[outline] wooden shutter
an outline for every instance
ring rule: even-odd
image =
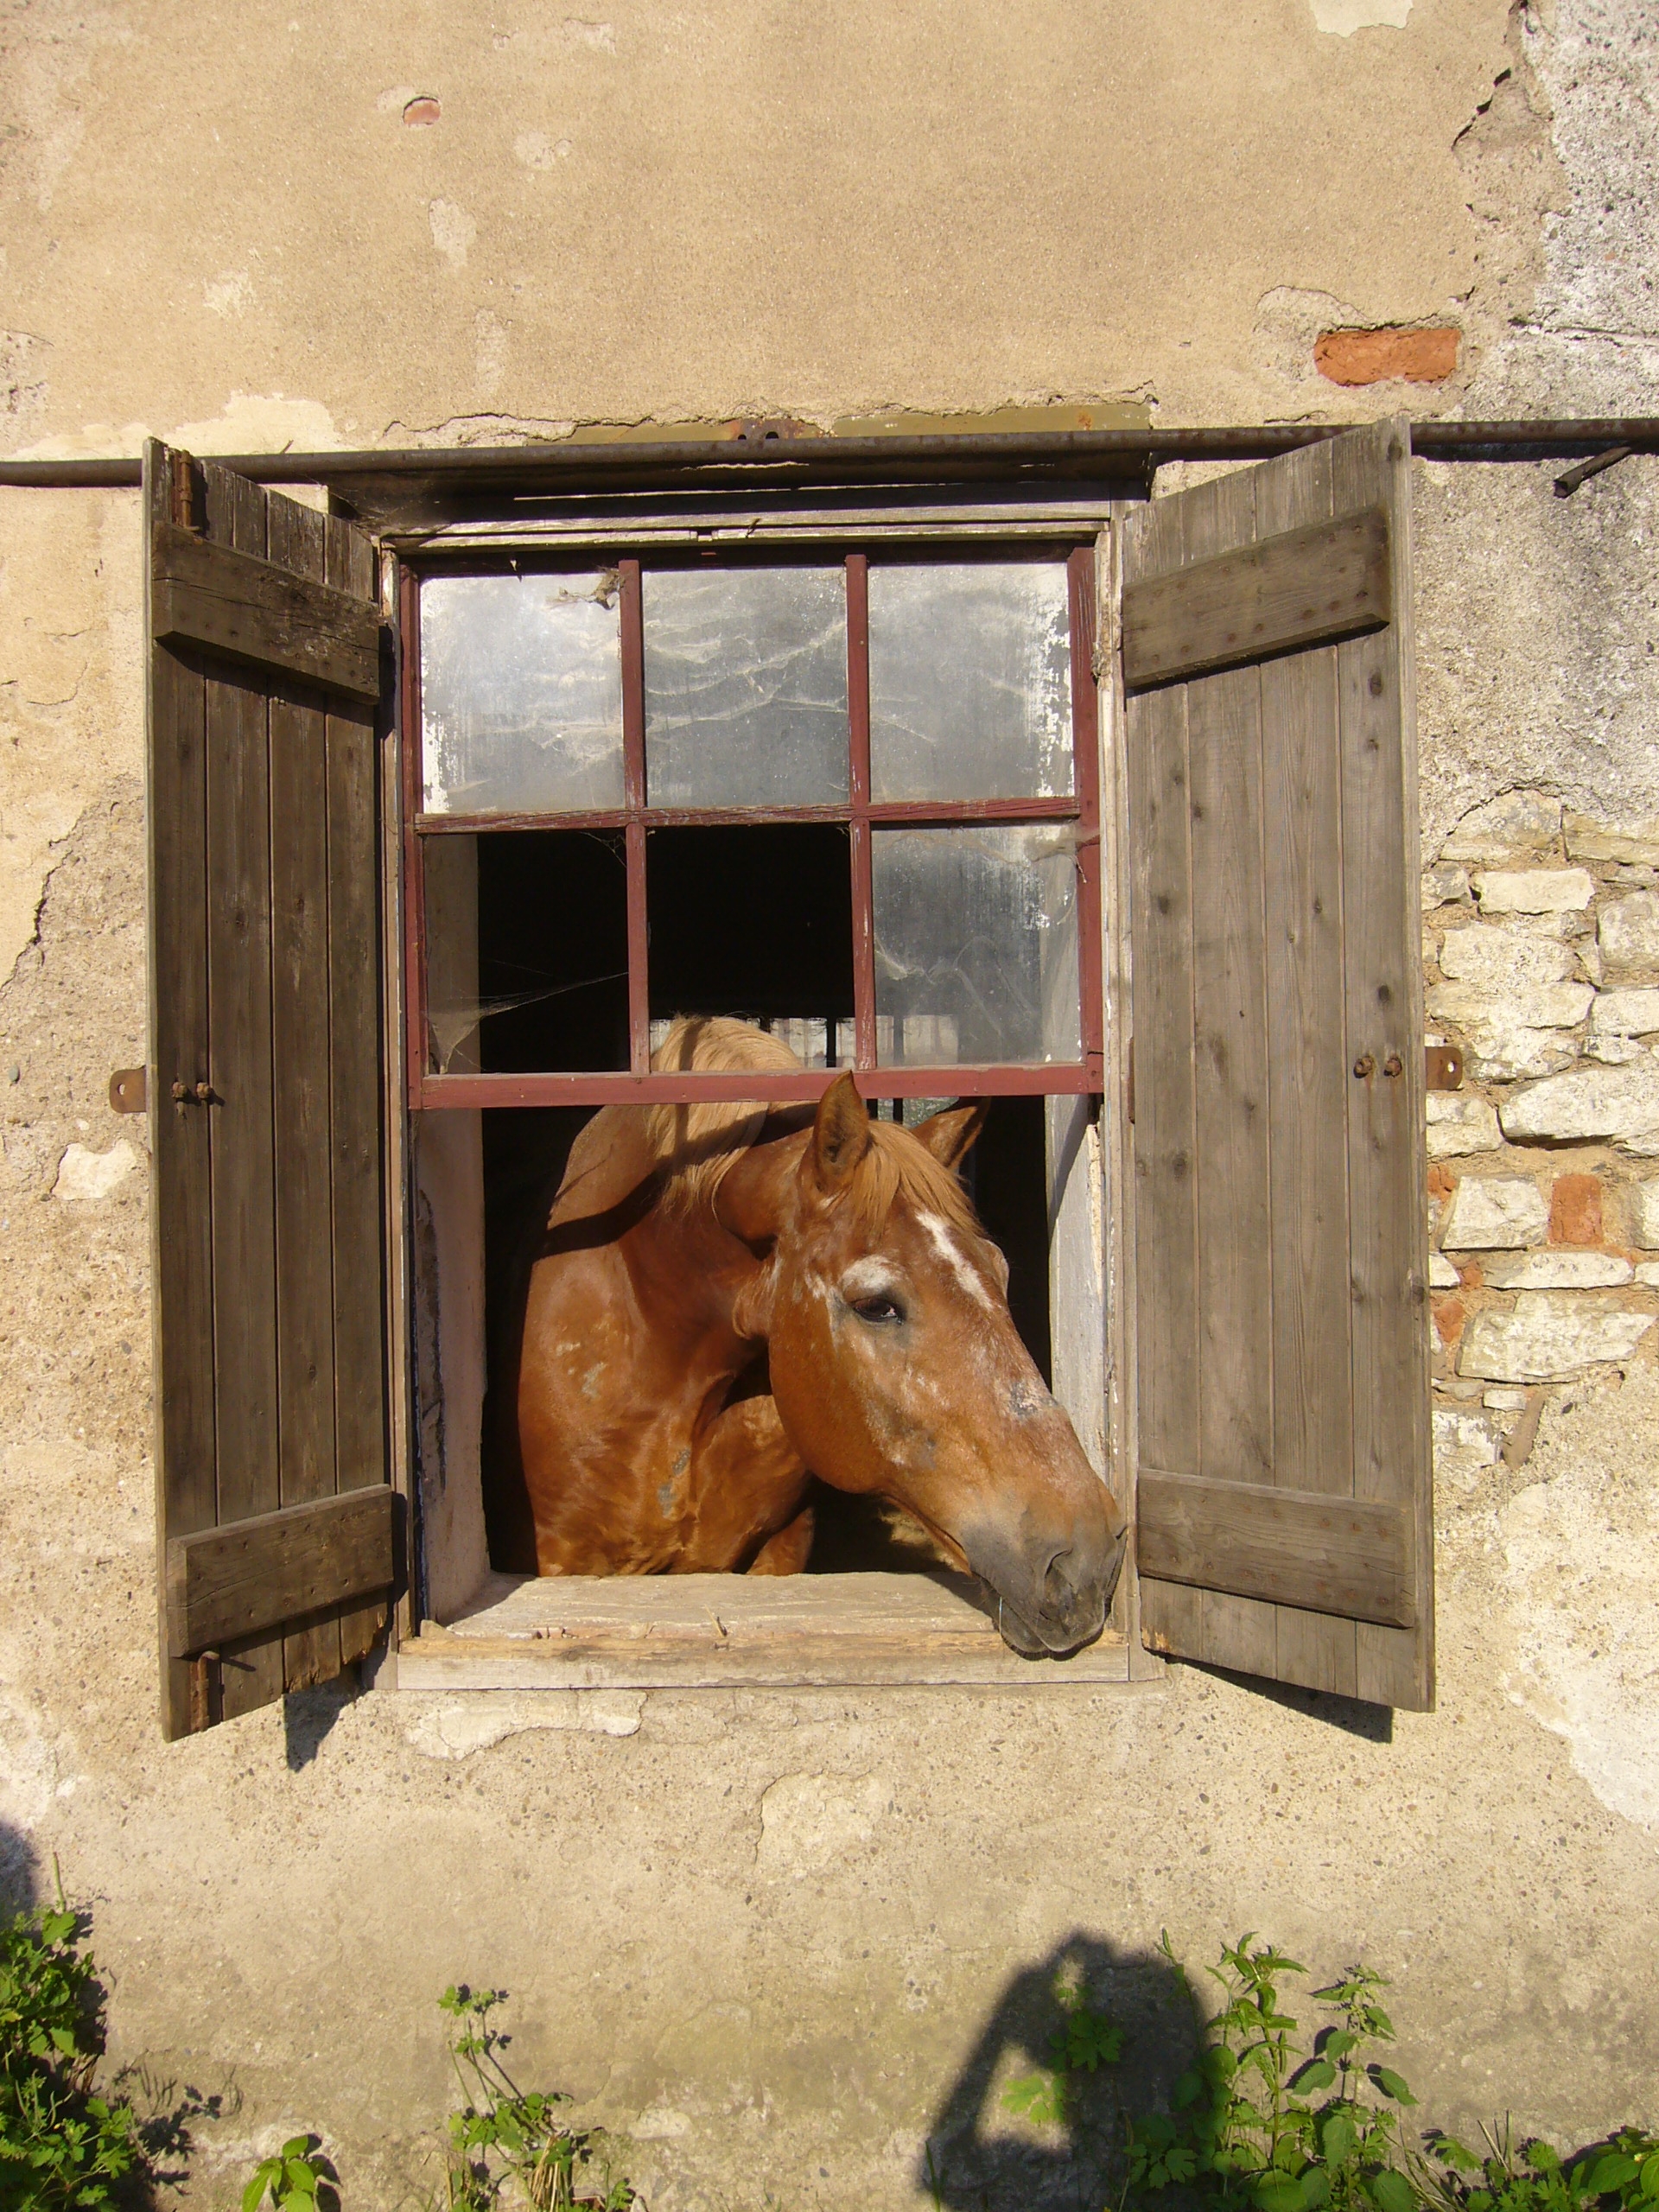
[[[1433,1693],[1423,1084],[1407,426],[1389,422],[1152,502],[1125,524],[1121,622],[1131,910],[1138,1557],[1144,1639],[1158,1650],[1381,1703],[1427,1708]]]
[[[398,1526],[388,1478],[385,1334],[377,710],[382,685],[375,548],[359,530],[263,490],[244,476],[151,442],[143,466],[147,569],[150,1114],[163,1728],[171,1738],[333,1676],[368,1650],[384,1628]]]

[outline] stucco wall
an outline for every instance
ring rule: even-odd
[[[1006,2027],[1037,2035],[1044,1967],[1068,1942],[1159,2052],[1170,2034],[1147,1951],[1164,1925],[1194,1960],[1243,1927],[1267,1928],[1320,1969],[1361,1952],[1395,1977],[1408,2075],[1440,2119],[1504,2110],[1578,2137],[1641,2110],[1658,2069],[1659,1829],[1649,1615],[1659,1388],[1644,1353],[1552,1390],[1524,1465],[1462,1453],[1441,1497],[1439,1712],[1395,1719],[1182,1669],[1124,1692],[443,1699],[318,1693],[165,1750],[156,1730],[143,1125],[108,1113],[106,1074],[143,1052],[142,728],[137,500],[130,494],[0,493],[0,1820],[13,1888],[50,1878],[96,1900],[118,2058],[225,2101],[198,2128],[200,2201],[230,2203],[242,2160],[294,2125],[323,2129],[360,2205],[404,2202],[444,2091],[435,1996],[454,1976],[509,1987],[524,2075],[563,2084],[632,2136],[653,2207],[916,2203],[920,2145],[935,2133],[953,2202],[1076,2201],[1058,2147],[976,2127],[969,2107]],[[130,452],[146,430],[204,449],[459,438],[776,411],[829,423],[884,410],[1135,404],[1164,422],[1654,408],[1659,256],[1651,185],[1659,35],[1637,1],[1122,0],[1112,5],[598,8],[38,5],[7,13],[0,444],[10,452]],[[1477,805],[1522,787],[1607,822],[1659,815],[1654,463],[1633,461],[1560,502],[1543,467],[1416,470],[1425,856]],[[1323,329],[1455,324],[1460,365],[1439,386],[1335,387],[1313,365]],[[1599,1153],[1619,1192],[1643,1170]],[[1537,1188],[1572,1166],[1525,1156]]]

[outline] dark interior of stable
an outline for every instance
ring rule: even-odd
[[[647,849],[651,1014],[654,1021],[684,1014],[730,1014],[766,1025],[804,1016],[835,1026],[839,1058],[850,1058],[853,1004],[848,830],[838,823],[654,830]],[[627,1060],[626,885],[620,836],[603,832],[501,831],[478,838],[479,999],[493,1010],[480,1023],[480,1058],[484,1070],[517,1071],[626,1068]],[[499,1572],[534,1573],[533,1541],[512,1439],[514,1355],[531,1253],[575,1137],[594,1109],[493,1109],[482,1114],[488,1386],[484,1420],[483,1493],[491,1564]],[[963,1173],[982,1223],[1010,1262],[1009,1301],[1014,1320],[1046,1380],[1051,1380],[1044,1105],[1040,1096],[996,1099]],[[927,1567],[937,1560],[921,1532],[873,1501],[843,1497],[818,1484],[812,1572]],[[912,1122],[948,1099],[908,1103]],[[877,1098],[871,1111],[894,1117],[907,1109]]]

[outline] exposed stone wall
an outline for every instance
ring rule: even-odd
[[[1453,1493],[1470,1491],[1500,1454],[1511,1471],[1525,1461],[1548,1398],[1617,1385],[1634,1363],[1651,1363],[1659,1340],[1659,821],[1614,822],[1568,811],[1547,791],[1522,787],[1471,810],[1455,825],[1423,874],[1428,1039],[1465,1047],[1465,1087],[1428,1096],[1436,1478]]]

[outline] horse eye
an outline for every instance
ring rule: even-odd
[[[885,1325],[902,1322],[905,1318],[903,1310],[891,1297],[882,1294],[855,1301],[853,1310],[864,1320],[874,1325]]]

